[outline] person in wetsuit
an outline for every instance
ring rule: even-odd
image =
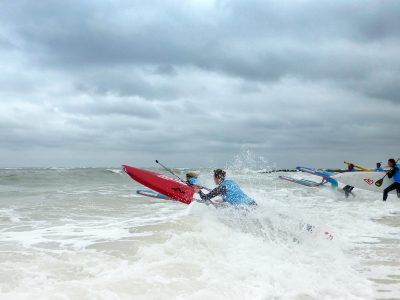
[[[212,190],[207,194],[204,194],[200,189],[199,192],[200,197],[204,202],[208,201],[217,196],[221,196],[224,202],[228,204],[233,206],[252,205],[257,205],[256,202],[244,193],[236,182],[230,179],[226,179],[226,172],[220,169],[216,169],[218,170],[214,170],[214,180],[217,187]]]
[[[201,184],[198,179],[198,173],[193,171],[190,171],[186,173],[186,181],[187,185],[188,185],[194,188],[195,192],[199,192],[197,191],[203,189],[209,190]]]
[[[195,172],[191,171],[186,173],[186,182],[190,185],[194,185],[198,183],[198,174]]]
[[[381,163],[379,162],[377,163],[376,164],[376,168],[373,170],[376,172],[382,172],[385,170],[381,167]]]
[[[353,191],[354,187],[349,185],[346,185],[343,189],[343,190],[345,193],[346,198],[348,198],[351,193],[352,195],[352,189]],[[353,164],[349,164],[348,167],[348,172],[356,172],[357,170],[355,169]],[[353,195],[354,197],[354,194]]]
[[[400,198],[400,167],[396,162],[394,159],[389,159],[388,162],[389,167],[391,167],[391,171],[388,171],[387,175],[389,178],[393,178],[394,182],[384,190],[383,195],[383,201],[387,201],[388,193],[396,189],[398,198]]]

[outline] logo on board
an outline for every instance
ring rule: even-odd
[[[374,182],[374,180],[367,178],[363,180],[369,185],[372,185]]]
[[[164,179],[177,182],[180,183],[182,182],[178,180],[177,179],[169,177],[169,176],[161,174],[158,174],[158,177]]]

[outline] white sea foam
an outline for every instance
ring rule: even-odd
[[[122,172],[123,174],[122,169],[105,169],[108,171],[112,173],[118,174],[122,174]]]
[[[307,188],[277,179],[277,174],[259,174],[255,172],[233,170],[234,177],[259,204],[256,211],[219,210],[197,203],[187,206],[179,203],[145,198],[135,194],[135,189],[140,187],[127,177],[81,169],[48,175],[51,170],[39,170],[33,179],[24,172],[19,181],[0,186],[0,299],[284,299],[366,299],[399,297],[399,267],[400,201],[390,195],[388,203],[382,203],[378,194],[358,190],[356,198],[344,199],[343,194],[326,189]],[[212,188],[211,170],[204,170],[199,179]],[[333,235],[333,240],[326,239],[325,231]],[[308,224],[312,225],[312,232],[306,229]]]

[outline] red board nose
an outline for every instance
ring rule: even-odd
[[[165,195],[172,199],[186,204],[190,204],[193,200],[194,190],[193,188],[177,180],[166,175],[147,170],[142,169],[126,165],[122,166],[124,172],[126,172],[132,179],[153,190],[160,193]]]

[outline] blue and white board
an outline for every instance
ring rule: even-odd
[[[171,200],[170,198],[165,195],[162,194],[154,191],[153,190],[145,189],[138,189],[140,190],[136,190],[136,193],[143,196],[160,199],[167,200]]]
[[[393,183],[394,183],[393,179],[390,179],[386,176],[383,181],[382,185],[380,187],[376,186],[376,182],[384,177],[385,173],[381,172],[347,172],[345,173],[339,173],[332,176],[336,180],[346,185],[354,186],[356,188],[377,192],[383,192],[384,189]]]

